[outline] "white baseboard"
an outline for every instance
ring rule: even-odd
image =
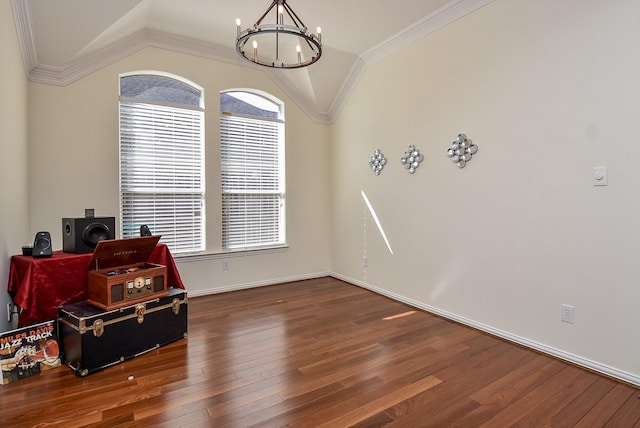
[[[196,291],[192,292],[188,290],[188,297],[195,297],[216,294],[240,290],[255,288],[289,282],[299,281],[324,277],[334,276],[329,272],[317,272],[319,273],[314,273],[280,278],[262,281],[225,286],[223,287]]]
[[[376,293],[411,306],[476,329],[500,338],[526,347],[560,359],[585,368],[622,381],[636,386],[640,386],[640,377],[636,375],[563,351],[510,333],[457,315],[406,297],[374,286],[372,285],[340,274],[332,273],[331,276],[351,284],[367,289]]]
[[[284,283],[324,277],[329,276],[357,286],[425,311],[476,329],[500,338],[526,347],[560,359],[585,368],[636,386],[640,386],[640,377],[632,374],[550,346],[515,335],[510,333],[440,309],[372,285],[334,272],[320,272],[255,282],[231,285],[218,288],[188,292],[189,297],[195,297],[273,285]]]

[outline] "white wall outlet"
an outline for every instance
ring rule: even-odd
[[[7,305],[7,310],[8,322],[11,322],[12,318],[12,311],[13,307],[11,302],[8,302]]]
[[[608,176],[607,167],[594,167],[593,170],[593,185],[596,186],[607,186],[608,184]]]
[[[569,305],[565,304],[562,304],[561,309],[561,321],[573,324],[575,320],[575,310],[574,306]]]
[[[223,270],[229,270],[230,268],[229,261],[225,259],[226,260],[223,260],[222,264]]]

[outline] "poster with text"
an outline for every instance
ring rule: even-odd
[[[0,357],[2,381],[2,385],[60,366],[61,362],[59,352],[59,347],[54,320],[21,328],[0,334]]]

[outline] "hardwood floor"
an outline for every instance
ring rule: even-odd
[[[189,338],[80,379],[67,366],[0,387],[0,426],[5,427],[325,427],[498,427],[517,426],[640,427],[640,393],[638,389],[404,305],[332,278],[324,278],[189,299]]]

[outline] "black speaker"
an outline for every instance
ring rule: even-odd
[[[140,226],[140,237],[151,236],[152,236],[152,234],[149,228],[146,224],[144,224]]]
[[[85,217],[83,218],[62,218],[62,224],[63,246],[63,252],[80,254],[93,252],[98,242],[104,240],[115,239],[115,217]]]
[[[51,238],[50,233],[46,231],[41,231],[35,235],[32,253],[32,256],[36,258],[43,257],[51,257],[52,253]]]

